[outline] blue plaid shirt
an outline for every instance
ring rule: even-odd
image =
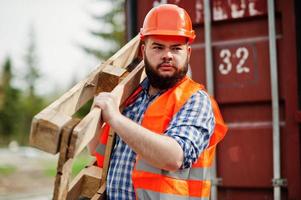
[[[182,148],[184,153],[184,160],[181,168],[189,168],[197,159],[202,151],[208,146],[209,140],[215,125],[214,116],[210,101],[208,94],[201,90],[192,95],[191,97],[173,118],[164,134],[176,140]],[[123,199],[136,199],[131,176],[133,167],[135,162],[136,154],[118,135],[116,138],[116,143],[112,153],[107,181],[107,191],[108,199],[112,200]],[[148,96],[148,91],[149,83],[147,78],[141,84],[143,89],[138,96],[135,102],[124,109],[123,114],[134,121],[140,124],[148,105],[162,93],[159,93],[153,96]]]

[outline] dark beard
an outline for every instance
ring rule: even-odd
[[[160,75],[157,71],[154,70],[150,64],[150,63],[145,54],[144,55],[145,71],[151,86],[157,89],[162,90],[168,89],[172,87],[177,83],[184,78],[188,70],[188,58],[187,56],[186,61],[182,69],[177,69],[177,67],[175,67],[176,71],[175,72],[172,76],[164,76]],[[158,66],[161,66],[159,65],[155,67],[158,69]]]

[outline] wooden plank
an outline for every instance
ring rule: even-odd
[[[78,124],[80,120],[78,119],[72,119],[63,129],[61,142],[60,151],[57,168],[57,173],[55,181],[54,191],[53,196],[53,200],[62,200],[67,198],[67,195],[72,168],[73,158],[70,159],[66,156],[68,156],[68,148],[70,141],[72,132],[74,127]]]
[[[114,88],[121,80],[123,76],[127,74],[126,72],[128,72],[123,68],[114,66],[110,66],[105,68],[99,76],[99,81],[97,89],[97,93],[102,92],[111,92]]]
[[[76,156],[82,151],[97,132],[99,129],[101,118],[101,110],[98,108],[93,108],[86,117],[83,118],[82,123],[80,123],[76,126],[74,130],[74,134],[72,136],[70,145],[69,150],[69,157],[74,157]],[[85,134],[88,133],[90,134]]]
[[[106,192],[105,194],[106,188],[104,183],[97,192],[91,199],[92,200],[106,200]]]
[[[98,92],[101,91],[99,85],[104,84],[108,80],[102,79],[104,80],[98,79],[104,69],[108,70],[112,67],[111,64],[117,59],[121,62],[122,60],[127,59],[127,61],[122,63],[125,65],[120,65],[122,68],[127,66],[126,64],[132,62],[129,59],[129,52],[135,51],[131,55],[133,60],[138,50],[134,48],[139,46],[140,41],[138,35],[109,59],[90,74],[88,77],[77,84],[70,90],[63,95],[58,99],[51,104],[34,117],[32,124],[30,136],[30,144],[35,147],[47,152],[54,154],[58,152],[60,136],[62,128],[71,118],[72,115]],[[128,58],[121,58],[126,57]]]
[[[110,130],[108,140],[106,146],[104,158],[104,162],[103,167],[101,179],[101,186],[105,185],[106,180],[109,168],[110,158],[113,147],[113,145],[115,137],[115,132],[111,127]]]
[[[100,187],[101,177],[102,172],[101,168],[100,168],[96,166],[92,166],[88,168],[90,170],[87,170],[86,174],[84,177],[84,183],[82,186],[82,188],[81,195],[90,198],[94,197],[93,196],[97,191]]]
[[[57,112],[52,110],[51,110],[47,112],[42,112],[38,114],[33,118],[31,128],[30,140],[30,144],[34,147],[41,149],[45,151],[53,154],[57,153],[59,146],[60,138],[58,134],[59,133],[61,132],[63,127],[72,119],[71,117]]]
[[[81,175],[77,177],[79,178],[74,179],[77,181],[72,180],[74,181],[71,182],[71,186],[69,190],[68,189],[67,199],[70,200],[78,200],[78,198],[81,194],[81,189],[84,181],[84,177],[83,176],[85,175],[79,174]]]
[[[70,200],[77,200],[79,196],[83,196],[85,195],[90,198],[95,194],[100,186],[100,176],[101,178],[102,169],[96,166],[90,166],[86,168],[85,168],[76,176],[72,182],[68,192],[67,199]]]
[[[137,55],[138,55],[140,43],[140,36],[138,33],[134,38],[122,47],[122,49],[117,52],[111,57],[107,60],[107,62],[113,65],[119,66],[123,66],[125,67],[131,63],[131,61],[132,59],[133,61],[134,57],[131,58],[131,60],[129,60],[129,62],[126,63],[124,57],[126,57],[130,54],[128,53],[134,51],[136,56]],[[117,61],[118,59],[118,63]]]
[[[144,72],[144,61],[141,61],[134,69],[133,71],[128,74],[120,84],[119,84],[113,89],[112,93],[115,97],[116,98],[119,105],[122,105],[125,101],[137,88],[139,84],[143,81],[146,76]]]
[[[100,120],[101,112],[99,108],[93,108],[89,113],[74,129],[73,133],[71,140],[71,147],[75,151],[70,151],[71,155],[68,156],[72,157],[78,155],[90,141],[94,136],[97,132],[100,124]],[[130,73],[128,75],[124,80],[113,89],[112,93],[116,98],[119,105],[121,106],[128,97],[132,94],[144,77],[143,71],[144,67],[144,63],[142,60],[137,67]]]
[[[90,99],[94,96],[97,86],[99,73],[105,68],[105,64],[101,64],[93,73],[89,75],[89,77],[81,81],[64,94],[58,99],[48,106],[45,110],[54,110],[69,116],[73,115],[76,111]]]
[[[130,44],[128,45],[131,45],[131,51],[129,51],[125,52],[123,56],[119,56],[114,59],[112,63],[112,65],[119,66],[127,66],[131,63],[134,58],[138,56],[140,49],[139,50],[140,46],[140,42],[136,42],[138,43]]]

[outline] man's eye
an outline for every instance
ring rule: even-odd
[[[182,50],[182,48],[180,47],[176,47],[171,50],[178,51]]]
[[[163,48],[159,46],[154,46],[153,49],[160,50]]]

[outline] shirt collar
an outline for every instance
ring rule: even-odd
[[[142,88],[142,90],[143,90],[145,94],[149,95],[148,92],[150,85],[149,79],[146,77],[140,84]],[[167,90],[163,90],[161,91],[160,91],[156,94],[152,96],[158,96],[165,92]]]
[[[148,89],[150,85],[148,78],[146,77],[140,84],[142,88],[144,91],[144,92],[148,93]]]

